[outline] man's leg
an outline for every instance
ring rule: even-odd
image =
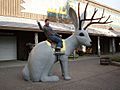
[[[57,43],[57,47],[60,48],[62,48],[62,39],[56,36],[50,36],[50,38],[53,42]]]

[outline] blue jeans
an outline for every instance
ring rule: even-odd
[[[59,37],[55,35],[51,35],[50,37],[49,35],[49,39],[56,43],[58,45],[56,46],[62,48],[63,47],[62,44],[62,39]]]

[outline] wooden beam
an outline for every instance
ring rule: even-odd
[[[98,56],[102,55],[101,54],[100,47],[100,36],[98,36]]]
[[[34,41],[35,41],[35,45],[38,44],[38,33],[36,31]]]
[[[112,54],[115,54],[116,50],[115,39],[116,38],[112,38]]]

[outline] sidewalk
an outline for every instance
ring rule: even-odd
[[[11,67],[15,67],[26,66],[24,65],[28,62],[27,61],[17,60],[13,60],[11,61],[0,61],[0,68],[6,68]],[[93,59],[97,59],[101,58],[96,55],[92,56],[81,56],[77,58],[70,58],[69,61],[75,61],[86,60],[90,59],[89,60]],[[112,62],[112,65],[120,66],[120,63],[116,62]],[[110,55],[103,55],[100,57],[108,56]]]
[[[14,60],[10,61],[0,61],[0,68],[5,68],[14,67],[18,67],[23,66],[28,62],[26,61]]]
[[[23,68],[24,64],[25,66],[26,61],[17,61],[13,62],[11,61],[10,63],[8,62],[5,63],[5,62],[0,63],[0,90],[120,90],[120,67],[110,65],[104,66],[106,65],[100,65],[99,61],[99,57],[94,56],[86,57],[82,56],[84,57],[81,57],[76,60],[70,61],[69,64],[69,68],[70,74],[72,78],[71,80],[67,81],[63,80],[62,76],[61,75],[60,67],[59,63],[55,64],[53,68],[53,73],[58,76],[60,77],[60,81],[56,82],[44,82],[46,83],[38,82],[24,81],[22,78],[22,74],[21,72]]]
[[[4,68],[13,67],[17,67],[24,66],[27,62],[28,61],[18,60],[13,60],[9,61],[0,61],[0,68]],[[69,61],[73,61],[82,60],[87,60],[90,59],[88,60],[92,59],[96,59],[94,58],[98,59],[100,57],[94,56],[81,56],[79,57],[74,59],[74,58],[69,59]]]

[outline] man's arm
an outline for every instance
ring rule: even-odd
[[[39,27],[39,29],[43,31],[43,29],[39,21],[37,21],[37,23]]]

